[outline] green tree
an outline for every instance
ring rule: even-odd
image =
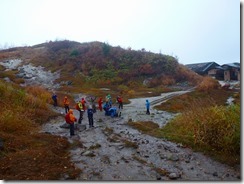
[[[111,46],[109,44],[104,42],[102,46],[104,56],[108,56],[109,52],[110,52],[110,48]]]

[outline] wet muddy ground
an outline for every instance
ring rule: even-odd
[[[132,99],[130,104],[124,106],[121,117],[117,117],[113,118],[109,116],[105,116],[104,112],[97,111],[94,115],[94,128],[88,128],[88,119],[85,112],[84,117],[81,125],[77,125],[76,136],[70,137],[68,128],[61,128],[65,123],[63,115],[49,122],[43,126],[43,132],[66,137],[74,145],[70,151],[71,157],[76,166],[82,170],[79,180],[120,181],[149,181],[160,180],[215,181],[240,181],[240,172],[226,165],[219,163],[200,153],[194,152],[190,148],[185,148],[180,144],[176,144],[163,139],[159,139],[148,135],[143,134],[127,125],[129,119],[135,121],[140,120],[147,121],[149,120],[159,124],[161,128],[166,122],[176,115],[163,111],[158,111],[151,107],[151,115],[146,115],[145,100],[148,99],[152,104],[157,105],[153,102],[160,102],[164,100],[169,96],[179,95],[188,91],[180,91],[182,92],[166,93],[158,97]],[[61,113],[65,113],[63,108],[56,108],[55,110]],[[74,110],[76,118],[78,116],[78,111]],[[69,176],[64,176],[64,179],[68,179]]]

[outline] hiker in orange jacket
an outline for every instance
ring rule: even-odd
[[[67,114],[70,108],[69,107],[69,102],[67,96],[65,96],[63,103],[64,103],[65,113]]]
[[[74,136],[75,135],[74,132],[74,122],[78,121],[77,120],[73,113],[73,111],[71,108],[68,112],[69,118],[70,132],[70,136]]]

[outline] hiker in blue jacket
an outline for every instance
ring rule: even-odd
[[[103,108],[105,112],[105,116],[109,116],[110,115],[109,112],[110,107],[108,103],[109,102],[106,102],[103,107]]]
[[[147,99],[146,101],[146,105],[145,103],[146,107],[146,114],[150,115],[150,110],[149,112],[150,107],[150,103]]]
[[[53,104],[54,107],[57,107],[57,97],[56,93],[53,92],[52,97],[54,103]]]
[[[112,107],[109,109],[109,113],[111,117],[118,117],[117,110],[117,108],[116,107]]]

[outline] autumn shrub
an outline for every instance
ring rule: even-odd
[[[120,85],[116,88],[123,93],[129,91],[130,88],[128,86],[124,85],[120,84],[122,85]]]
[[[191,111],[185,112],[179,115],[168,124],[160,130],[168,139],[183,143],[192,147],[211,154],[214,155],[220,159],[224,159],[226,162],[230,161],[229,157],[232,157],[231,161],[239,164],[240,158],[240,105],[224,106],[214,106],[205,108],[199,104],[198,107],[194,106]]]
[[[30,86],[26,87],[27,94],[28,93],[39,99],[40,99],[44,102],[46,103],[50,103],[51,97],[50,91],[49,93],[45,88],[38,86]]]
[[[17,71],[9,70],[5,71],[0,72],[0,78],[8,78],[12,81],[14,81],[16,78],[15,73],[16,75]]]
[[[180,63],[177,67],[177,71],[176,74],[175,79],[177,82],[181,82],[188,81],[190,85],[194,85],[194,86],[200,83],[201,82],[203,77],[201,76],[189,69],[185,66],[181,64]]]
[[[207,76],[206,75],[197,87],[197,90],[202,91],[208,91],[212,89],[216,89],[220,87],[220,85],[217,80],[214,79],[210,77]]]
[[[135,91],[134,90],[130,90],[127,92],[129,96],[133,96],[135,93]]]
[[[59,179],[67,173],[71,178],[76,178],[80,171],[76,170],[70,161],[68,154],[68,148],[69,142],[65,139],[50,135],[39,133],[40,123],[44,123],[50,118],[56,116],[56,114],[48,109],[45,102],[47,99],[45,96],[46,92],[39,89],[26,89],[17,87],[14,85],[9,83],[5,83],[0,80],[0,101],[1,105],[0,112],[0,139],[1,143],[0,156],[0,166],[1,170],[0,175],[0,179],[9,180],[36,180]]]
[[[212,89],[208,91],[201,91],[197,90],[175,97],[164,102],[159,105],[155,106],[156,109],[174,113],[187,111],[199,106],[208,107],[215,105],[225,105],[226,103],[227,98],[229,98],[232,94],[232,92],[220,88],[218,89]]]
[[[57,116],[53,112],[48,109],[47,104],[50,98],[50,94],[45,90],[41,88],[37,87],[29,87],[26,89],[21,88],[17,88],[14,86],[0,81],[0,93],[1,97],[0,101],[2,106],[0,110],[0,128],[8,132],[20,131],[28,130],[34,122],[40,123],[46,121],[49,117]]]
[[[18,134],[26,133],[26,131],[30,131],[32,126],[32,124],[31,120],[26,118],[26,115],[27,113],[15,110],[16,111],[14,111],[10,109],[5,109],[5,111],[1,112],[0,119],[0,129],[5,132],[10,133],[14,133],[18,132]]]
[[[141,132],[149,134],[156,129],[160,128],[159,127],[159,125],[151,121],[136,121],[138,122],[129,121],[128,124],[129,125],[141,131]]]
[[[13,81],[14,83],[19,84],[24,84],[25,82],[26,81],[22,78],[14,78]]]
[[[166,77],[166,75],[162,77],[161,78],[161,84],[163,85],[167,85],[165,86],[170,85],[171,85],[175,84],[175,80],[172,76],[168,76],[168,74]]]

